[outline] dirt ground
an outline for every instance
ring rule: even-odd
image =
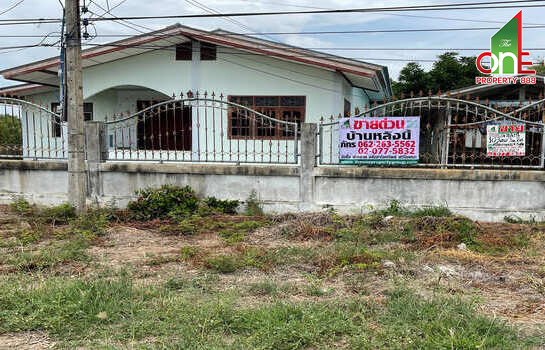
[[[217,274],[216,288],[223,290],[234,288],[244,289],[256,282],[267,280],[284,286],[300,286],[312,284],[319,290],[319,297],[295,287],[286,294],[286,299],[294,301],[337,299],[363,293],[369,299],[380,303],[385,290],[402,281],[425,297],[437,293],[456,295],[471,298],[478,298],[480,311],[485,314],[500,318],[529,332],[543,332],[545,323],[545,237],[542,231],[525,224],[477,223],[482,231],[483,239],[500,243],[508,235],[525,231],[530,239],[525,249],[509,249],[501,254],[485,254],[442,243],[427,236],[415,244],[401,241],[384,242],[373,245],[373,249],[407,252],[391,260],[381,262],[380,268],[369,271],[343,269],[338,273],[322,276],[318,280],[314,277],[319,270],[318,265],[308,261],[286,265],[280,264],[269,269],[247,268],[226,274]],[[73,262],[52,268],[51,274],[66,274],[76,276],[92,276],[106,269],[114,270],[131,269],[138,283],[147,284],[160,283],[174,277],[195,278],[207,273],[202,266],[177,259],[183,246],[197,247],[214,255],[236,251],[237,246],[227,244],[216,232],[211,232],[188,236],[163,234],[156,229],[124,224],[113,224],[107,230],[107,235],[102,237],[87,250],[92,257],[92,263]],[[290,220],[283,219],[273,225],[256,229],[246,234],[243,244],[268,249],[288,248],[319,249],[332,244],[329,238],[311,235],[293,238],[281,234],[282,227],[289,227]],[[55,344],[44,332],[26,332],[0,335],[0,349],[20,349],[37,350],[54,348]],[[12,231],[26,224],[4,206],[0,210],[1,237],[8,239]],[[238,303],[250,305],[267,303],[272,296],[244,295]],[[403,223],[403,219],[392,219],[380,229],[394,230]],[[433,218],[422,226],[423,232],[432,226]],[[0,254],[9,254],[9,249],[1,247]],[[321,220],[319,216],[313,221],[318,227]]]

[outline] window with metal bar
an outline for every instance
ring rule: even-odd
[[[228,117],[228,137],[231,139],[290,139],[294,137],[295,129],[291,126],[274,121],[279,120],[297,123],[299,132],[301,129],[301,124],[305,121],[306,100],[306,96],[229,96],[228,101],[247,107],[250,110],[233,106],[229,106]],[[265,118],[251,111],[258,112],[273,119]]]

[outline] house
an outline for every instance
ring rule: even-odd
[[[220,30],[206,31],[176,24],[161,30],[82,50],[84,111],[85,120],[101,121],[133,114],[159,102],[187,96],[188,91],[201,96],[215,94],[217,99],[221,95],[228,101],[239,104],[277,119],[293,122],[317,122],[324,116],[353,113],[376,101],[389,100],[391,93],[390,81],[386,67]],[[56,112],[59,105],[59,58],[54,57],[1,71],[3,78],[26,83],[21,85],[0,89],[0,94],[22,97]],[[182,119],[180,123],[170,122],[161,128],[180,128],[180,130],[170,130],[170,135],[184,132],[184,145],[173,148],[187,150],[197,148],[195,131],[198,121],[192,108],[174,114],[169,118]],[[134,139],[154,138],[134,126],[122,135],[110,132],[110,146],[118,145],[135,150],[143,147]],[[258,135],[260,130],[238,130],[232,118],[237,117],[230,113],[221,127],[229,131],[229,140],[241,135],[246,139],[256,137],[268,139],[268,135]],[[49,127],[49,137],[62,137],[65,122]]]
[[[543,99],[545,94],[545,76],[536,75],[536,84],[529,85],[518,82],[515,84],[484,84],[474,85],[453,90],[449,92],[449,95],[454,97],[459,96],[464,97],[468,96],[473,100],[478,99],[481,104],[487,104],[499,109],[507,108],[509,110],[518,108],[531,102]],[[525,76],[520,74],[518,77]]]

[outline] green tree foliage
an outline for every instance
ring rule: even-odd
[[[534,69],[538,75],[545,75],[545,59],[541,59],[541,62],[532,66],[531,65],[531,69]]]
[[[22,130],[21,123],[17,117],[5,115],[0,115],[0,147],[4,146],[8,146],[12,147],[15,146],[22,146]]]
[[[473,85],[476,77],[482,75],[477,69],[475,63],[476,57],[459,56],[457,52],[448,52],[438,56],[437,60],[430,71],[426,72],[418,63],[412,62],[408,63],[401,71],[399,77],[399,81],[391,83],[395,94],[398,95],[402,93],[407,94],[411,92],[417,93],[420,91],[426,92],[430,90],[434,92],[440,91],[446,91],[466,86]]]

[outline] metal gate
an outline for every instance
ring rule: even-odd
[[[66,124],[62,119],[61,115],[54,113],[43,107],[33,103],[18,99],[4,97],[0,97],[0,159],[66,159],[68,155],[67,144],[67,129]]]
[[[377,106],[353,117],[420,116],[420,148],[419,163],[411,166],[436,167],[503,168],[543,168],[544,164],[545,143],[544,136],[545,100],[534,102],[515,110],[499,109],[495,106],[455,98],[430,96],[399,100]],[[525,156],[487,156],[487,125],[500,124],[524,124],[526,132]],[[339,128],[338,121],[331,117],[328,121],[322,120],[319,127],[319,165],[338,165],[338,136]]]
[[[180,99],[174,99],[150,105],[141,104],[141,110],[134,114],[125,117],[122,115],[115,119],[106,121],[106,143],[109,149],[108,159],[118,161],[211,162],[226,163],[296,164],[298,160],[298,141],[300,129],[297,123],[277,119],[239,104],[223,100],[223,94],[217,99],[213,93],[209,98],[205,93],[204,97],[191,97]]]

